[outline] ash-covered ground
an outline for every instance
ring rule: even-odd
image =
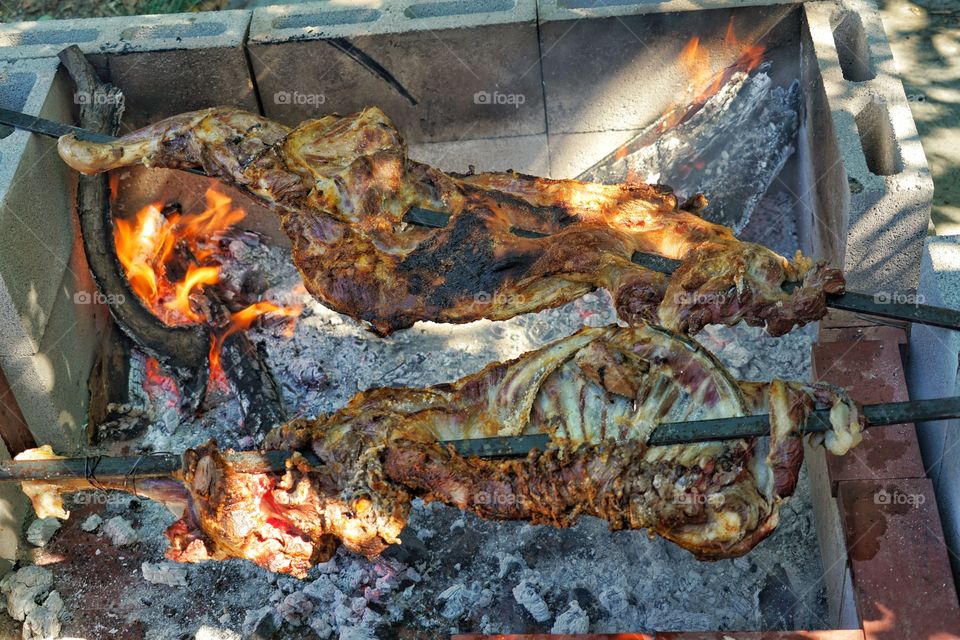
[[[640,532],[609,532],[602,521],[586,517],[572,529],[491,522],[439,505],[416,504],[403,544],[375,562],[342,552],[303,581],[270,573],[244,560],[183,566],[164,562],[164,530],[175,518],[160,505],[119,493],[83,492],[73,498],[73,515],[44,547],[35,549],[23,564],[40,564],[52,573],[52,586],[63,599],[62,636],[89,638],[350,638],[441,637],[453,632],[602,632],[680,629],[717,630],[822,628],[826,616],[820,562],[805,475],[794,498],[784,508],[779,529],[744,559],[700,563],[680,548]],[[615,321],[608,294],[600,291],[561,308],[498,323],[483,321],[459,326],[424,323],[386,339],[377,338],[352,321],[319,305],[305,294],[287,252],[256,242],[246,234],[230,243],[226,279],[266,278],[264,298],[285,303],[302,302],[305,309],[290,338],[284,325],[268,323],[249,332],[254,341],[263,344],[291,416],[314,416],[340,408],[356,391],[376,386],[427,385],[457,379],[492,361],[511,358],[588,325],[603,325]],[[169,392],[143,393],[144,371],[135,371],[130,385],[141,395],[134,412],[152,424],[137,440],[114,444],[109,450],[179,451],[214,438],[223,446],[248,448],[253,444],[242,428],[238,402],[228,394],[212,394],[200,419],[179,414]],[[698,338],[744,379],[809,379],[810,328],[774,340],[755,328],[708,328]]]

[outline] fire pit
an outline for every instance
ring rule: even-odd
[[[133,127],[194,108],[230,102],[286,123],[377,104],[388,113],[409,141],[411,157],[451,171],[515,169],[530,174],[618,181],[630,176],[691,188],[710,183],[716,214],[742,235],[787,255],[798,249],[843,266],[852,289],[909,292],[915,285],[932,189],[900,83],[882,71],[891,58],[870,5],[821,3],[725,8],[689,12],[686,3],[620,4],[493,2],[466,5],[457,2],[405,3],[381,7],[299,6],[184,17],[79,21],[0,31],[0,56],[24,58],[8,64],[3,91],[28,97],[3,103],[69,122],[70,88],[48,57],[76,41],[129,99],[123,125]],[[743,559],[704,564],[664,542],[633,533],[610,533],[601,521],[586,519],[570,530],[486,521],[439,505],[417,504],[404,543],[373,563],[342,551],[302,582],[240,562],[176,565],[164,562],[162,530],[174,519],[159,504],[96,490],[74,496],[71,517],[45,548],[33,551],[36,564],[48,565],[69,615],[63,632],[88,637],[218,637],[214,627],[276,636],[369,637],[459,632],[820,629],[852,624],[843,599],[852,579],[832,570],[846,555],[826,523],[838,518],[820,453],[814,459],[774,536]],[[386,339],[375,338],[352,320],[326,309],[306,295],[274,216],[243,194],[182,171],[119,169],[111,175],[118,256],[133,290],[154,314],[174,324],[200,318],[214,328],[206,395],[192,396],[180,376],[137,345],[118,347],[119,333],[100,343],[92,334],[105,325],[101,293],[93,287],[77,235],[64,239],[73,305],[38,297],[43,314],[31,311],[28,288],[5,284],[0,318],[37,345],[1,355],[5,374],[35,438],[65,452],[85,450],[81,427],[89,404],[78,388],[67,394],[60,370],[43,392],[42,360],[62,360],[74,387],[95,371],[89,435],[100,441],[98,452],[180,451],[215,437],[222,446],[252,448],[263,434],[248,425],[250,382],[225,380],[217,367],[227,336],[244,336],[272,378],[287,416],[312,416],[336,410],[358,390],[384,386],[421,386],[454,380],[497,360],[509,359],[587,326],[615,321],[609,296],[600,291],[564,307],[507,321],[449,325],[423,323]],[[809,379],[812,328],[775,340],[745,327],[704,331],[699,339],[742,379]],[[71,178],[47,145],[16,131],[0,142],[0,153],[12,156],[16,179],[0,186],[7,207],[37,194],[65,221],[72,220],[67,195]],[[62,316],[78,319],[80,330],[53,328]],[[53,427],[62,411],[70,413],[72,431]],[[746,149],[763,154],[738,165]],[[160,228],[174,240],[157,243]]]

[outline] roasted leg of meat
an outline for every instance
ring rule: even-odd
[[[643,184],[607,185],[532,177],[512,172],[454,176],[408,159],[405,143],[388,118],[376,107],[345,117],[332,115],[289,128],[259,116],[229,108],[216,108],[170,118],[109,144],[88,143],[67,135],[59,141],[60,156],[72,167],[87,174],[135,164],[176,168],[201,167],[206,173],[248,191],[276,212],[293,244],[293,258],[310,293],[327,306],[364,322],[381,335],[410,326],[418,320],[459,323],[483,318],[502,319],[563,304],[601,286],[612,293],[620,316],[629,322],[651,320],[676,331],[693,333],[709,323],[735,323],[743,319],[777,336],[825,314],[825,294],[843,291],[841,272],[798,256],[792,262],[761,246],[738,241],[729,229],[706,221],[695,214],[707,203],[701,195],[680,204],[668,188]],[[670,279],[630,262],[635,250],[684,261]],[[403,223],[403,217],[412,206],[452,214],[448,225],[438,230]],[[780,289],[785,281],[803,283],[792,294]],[[547,237],[526,237],[522,231],[539,232]]]
[[[182,518],[168,529],[170,559],[192,562],[240,556],[273,570],[303,576],[313,563],[328,559],[339,544],[372,558],[397,540],[414,497],[440,501],[486,517],[570,526],[581,514],[604,518],[613,529],[649,529],[707,560],[744,554],[777,527],[779,505],[794,489],[804,454],[798,428],[815,404],[831,405],[832,430],[825,435],[825,445],[839,455],[859,442],[861,425],[856,408],[841,392],[830,387],[775,380],[771,383],[737,382],[699,345],[662,329],[641,325],[587,329],[513,361],[493,365],[453,383],[426,388],[383,388],[360,393],[342,410],[319,419],[295,421],[269,434],[266,447],[293,452],[284,474],[237,472],[213,443],[187,453],[180,478],[138,492],[153,491],[160,499],[186,504]],[[648,435],[661,422],[741,415],[761,411],[771,413],[770,438],[668,446],[646,446]],[[538,433],[550,434],[549,448],[512,461],[464,458],[436,443],[443,440]],[[58,515],[56,486],[30,483],[24,489],[47,514]],[[311,450],[322,463],[312,465],[301,453]]]

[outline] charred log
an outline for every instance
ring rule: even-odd
[[[201,398],[196,391],[205,388],[210,334],[202,326],[172,327],[163,324],[141,301],[131,288],[116,254],[107,174],[97,176],[80,175],[77,188],[77,209],[87,261],[98,288],[118,325],[135,344],[177,373],[188,405],[195,406]],[[60,60],[75,83],[77,93],[90,98],[80,101],[80,126],[98,133],[115,134],[123,111],[123,95],[117,87],[100,81],[93,68],[78,47],[72,46],[59,53]]]

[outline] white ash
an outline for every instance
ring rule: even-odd
[[[118,515],[106,521],[103,527],[103,534],[107,536],[113,545],[121,547],[134,544],[139,541],[137,533],[133,528],[128,520],[123,517]]]
[[[569,603],[567,609],[558,615],[551,629],[551,633],[558,634],[581,634],[589,631],[590,621],[587,613],[580,608],[578,601],[574,600]]]
[[[536,586],[532,582],[525,580],[515,586],[512,591],[514,598],[519,605],[523,606],[536,622],[545,622],[551,618],[551,612],[546,602],[539,592]]]
[[[44,600],[42,604],[28,613],[24,620],[22,628],[22,640],[47,640],[60,637],[62,627],[60,619],[64,612],[64,603],[58,591],[52,591]]]
[[[29,613],[38,607],[53,585],[53,573],[49,570],[40,566],[31,565],[9,573],[0,580],[0,591],[6,598],[6,608],[9,615],[16,620],[23,621]]]
[[[89,532],[93,532],[97,530],[102,523],[102,518],[97,514],[91,514],[81,523],[80,528],[84,531]]]
[[[146,581],[156,584],[161,584],[173,587],[187,585],[187,567],[183,564],[171,562],[152,563],[148,562],[143,562],[141,566],[141,573]]]
[[[242,636],[235,631],[206,625],[202,625],[197,631],[193,640],[242,640]]]
[[[610,533],[604,522],[589,517],[567,530],[516,522],[492,522],[437,504],[415,503],[403,544],[374,562],[341,550],[302,581],[276,575],[242,560],[186,565],[187,585],[173,589],[143,580],[141,562],[161,563],[168,544],[162,533],[176,518],[158,503],[138,500],[111,500],[104,505],[102,530],[120,516],[140,543],[122,550],[137,560],[128,573],[111,577],[121,585],[113,623],[103,614],[103,625],[142,624],[147,640],[195,635],[201,627],[252,637],[288,639],[312,633],[321,638],[397,637],[404,629],[446,635],[453,624],[461,632],[548,633],[575,600],[594,632],[675,628],[713,630],[824,628],[826,615],[819,557],[805,473],[794,497],[783,510],[779,529],[744,559],[703,563],[671,544],[638,531]],[[616,321],[607,292],[596,292],[563,307],[502,322],[481,321],[464,325],[418,324],[387,339],[376,338],[349,318],[336,314],[295,290],[300,280],[284,250],[247,243],[226,269],[234,274],[260,270],[269,285],[263,297],[283,303],[303,302],[305,310],[290,339],[283,337],[285,325],[268,323],[248,333],[264,350],[291,416],[314,416],[341,408],[357,390],[390,385],[420,386],[451,381],[569,334],[584,324],[601,325]],[[148,429],[140,439],[115,444],[137,450],[180,451],[215,437],[222,446],[251,447],[254,439],[243,427],[237,400],[228,394],[213,394],[199,417],[181,415],[176,394],[164,385],[148,396],[143,388],[146,359],[133,360],[138,421],[149,415]],[[809,379],[809,348],[815,332],[806,328],[774,340],[753,327],[708,328],[697,337],[740,377]],[[54,565],[58,587],[70,611],[80,610],[98,592],[64,566]],[[534,585],[552,616],[538,623],[514,597],[513,588],[525,581]],[[64,634],[79,636],[76,619],[64,621]],[[77,534],[67,526],[57,538]]]
[[[52,538],[57,531],[61,528],[61,524],[59,520],[55,518],[38,518],[32,522],[28,528],[26,535],[27,541],[31,544],[38,547],[44,547]]]

